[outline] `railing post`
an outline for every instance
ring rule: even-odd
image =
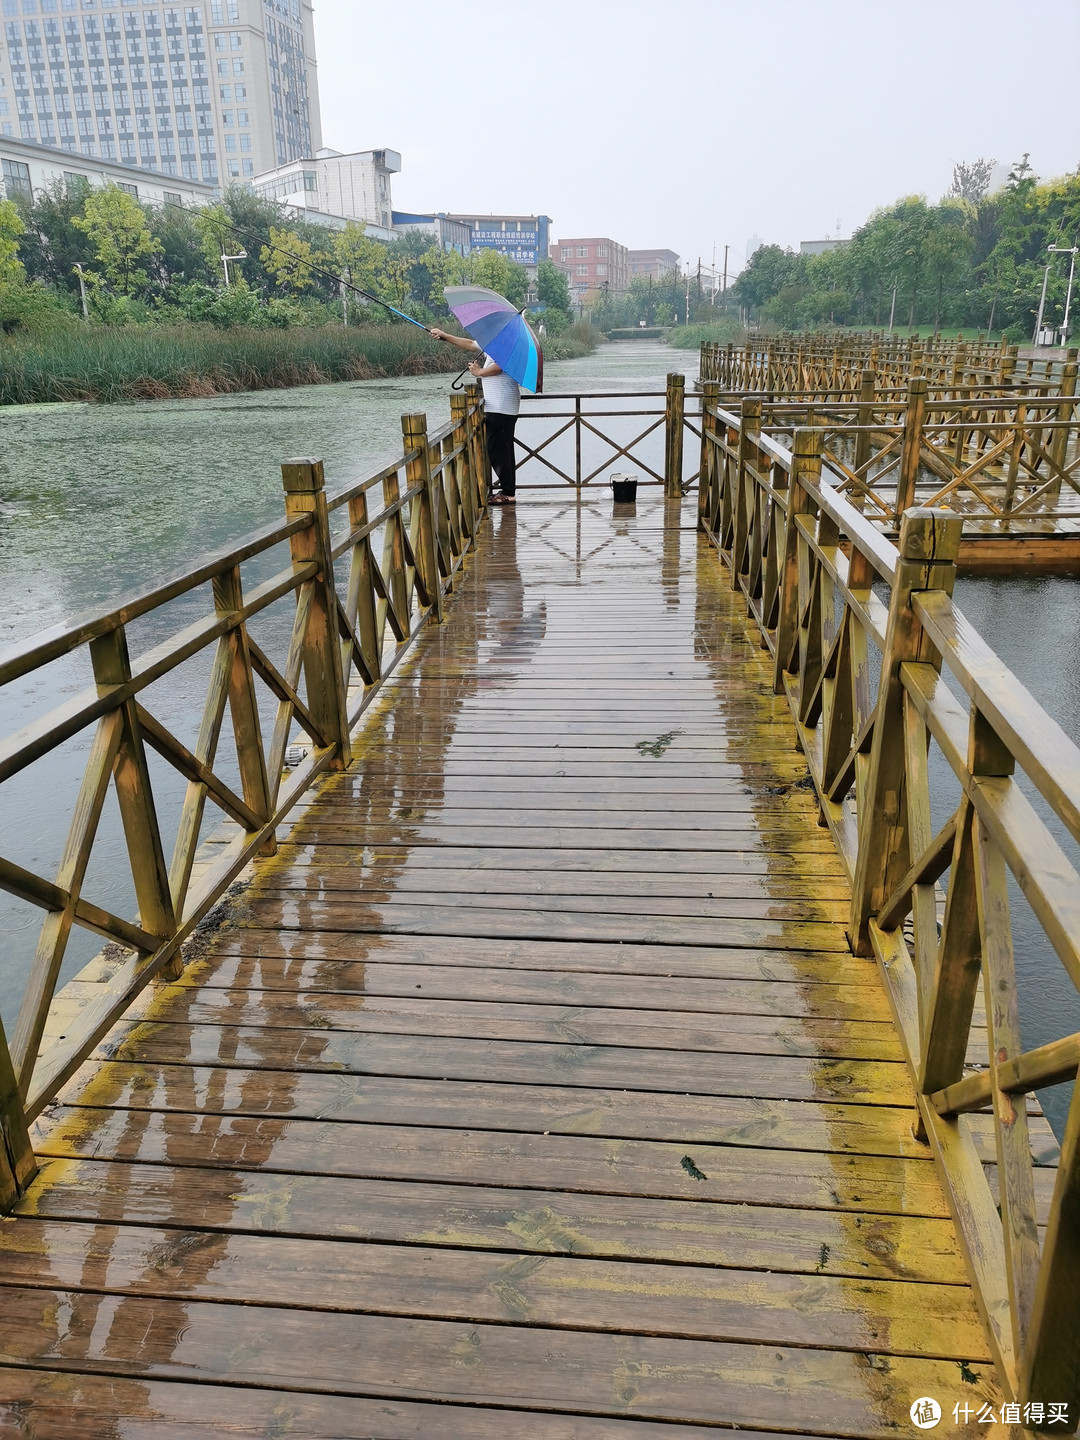
[[[475,537],[478,502],[472,466],[472,447],[468,429],[468,397],[460,391],[451,394],[451,410],[453,447],[460,452],[454,463],[454,467],[466,539],[471,541]]]
[[[21,1096],[2,1023],[0,1020],[0,1214],[8,1212],[33,1178],[37,1168],[32,1149]]]
[[[904,432],[897,490],[895,520],[898,526],[904,512],[914,506],[916,485],[921,461],[922,436],[926,410],[928,383],[923,375],[915,375],[909,380],[904,425]]]
[[[442,592],[439,575],[435,501],[431,468],[426,415],[418,413],[401,416],[401,422],[406,453],[415,452],[405,467],[407,489],[422,486],[418,497],[420,515],[416,559],[425,598],[437,623],[443,623]]]
[[[810,513],[810,503],[805,487],[806,483],[815,484],[821,478],[823,438],[821,430],[801,428],[794,433],[783,558],[781,562],[779,608],[777,625],[773,690],[778,696],[785,693],[784,675],[793,671],[799,632],[801,603],[799,579],[799,536],[796,518]]]
[[[319,566],[304,645],[304,667],[309,710],[336,751],[331,767],[341,770],[352,761],[340,635],[339,604],[335,583],[323,461],[305,458],[284,461],[281,467],[287,517],[312,515],[312,523],[289,539],[293,562],[301,564],[313,561]]]
[[[735,486],[731,556],[733,578],[743,574],[749,568],[746,554],[756,483],[747,477],[747,467],[752,464],[756,468],[760,461],[760,453],[757,442],[760,435],[762,414],[762,401],[759,396],[742,400],[737,473]]]
[[[463,387],[469,414],[469,448],[471,481],[476,499],[476,512],[479,519],[487,505],[490,492],[490,467],[486,449],[483,400],[481,387],[474,381],[466,383]]]
[[[709,380],[701,385],[701,438],[698,492],[698,528],[704,531],[707,527],[706,522],[715,510],[715,497],[717,462],[715,443],[715,416],[709,413],[719,405],[720,385],[716,380]]]
[[[684,439],[685,377],[681,374],[668,374],[667,379],[666,406],[666,437],[664,478],[665,482],[665,499],[680,499],[682,494]]]
[[[1050,448],[1051,459],[1059,469],[1064,469],[1068,457],[1071,426],[1075,411],[1075,398],[1078,369],[1076,348],[1070,348],[1066,353],[1066,361],[1062,373],[1055,418],[1062,428],[1055,431]],[[1062,482],[1059,474],[1045,496],[1047,508],[1058,505]]]
[[[945,511],[919,508],[908,511],[902,518],[898,561],[892,589],[864,804],[860,806],[858,854],[852,892],[850,939],[856,954],[871,954],[869,924],[903,877],[910,862],[904,795],[905,757],[903,687],[900,676],[901,665],[910,662],[929,662],[939,667],[941,662],[918,622],[911,604],[912,592],[939,590],[952,594],[963,527],[962,517]]]
[[[853,467],[865,486],[870,483],[864,467],[868,467],[872,453],[872,436],[869,428],[873,423],[874,406],[876,386],[876,373],[874,369],[863,369],[860,374],[860,393],[857,425],[861,429],[856,439]],[[864,491],[856,488],[850,495],[852,505],[862,512],[865,502]]]

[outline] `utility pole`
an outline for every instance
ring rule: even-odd
[[[723,292],[726,297],[728,271],[728,255],[730,247],[727,243],[724,247],[723,284]]]
[[[74,269],[77,274],[80,294],[82,312],[84,321],[89,322],[88,306],[83,268],[82,263],[76,263]]]
[[[893,333],[894,320],[898,286],[898,280],[896,280],[893,287],[892,298],[888,331],[889,335]]]

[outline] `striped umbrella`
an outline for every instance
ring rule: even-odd
[[[490,289],[478,286],[446,287],[444,294],[449,307],[466,331],[501,369],[525,389],[537,394],[543,391],[543,355],[539,342],[524,317],[510,302]]]

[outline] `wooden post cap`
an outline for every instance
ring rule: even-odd
[[[928,380],[926,376],[922,374],[911,376],[908,383],[908,395],[918,393],[926,393],[928,389]]]
[[[798,427],[794,433],[792,451],[793,455],[803,458],[816,456],[822,454],[823,444],[823,435],[821,430],[807,427]]]
[[[426,413],[412,413],[401,415],[401,425],[403,433],[407,435],[427,435],[427,424]]]
[[[667,378],[668,388],[681,388],[685,386],[685,376],[681,373],[668,373]]]
[[[963,528],[963,518],[950,511],[926,507],[913,507],[904,512],[898,546],[902,559],[927,563],[955,564],[959,551]]]
[[[740,403],[740,414],[744,417],[760,417],[762,413],[762,400],[760,396],[744,397]]]
[[[308,458],[297,458],[282,462],[281,469],[284,490],[288,493],[312,493],[322,490],[325,484],[323,460]]]

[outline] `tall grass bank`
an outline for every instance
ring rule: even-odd
[[[192,325],[176,327],[91,327],[0,341],[0,405],[71,401],[109,401],[208,397],[216,394],[353,380],[450,372],[460,369],[460,355],[417,330],[397,326],[353,328],[236,329],[227,331]]]

